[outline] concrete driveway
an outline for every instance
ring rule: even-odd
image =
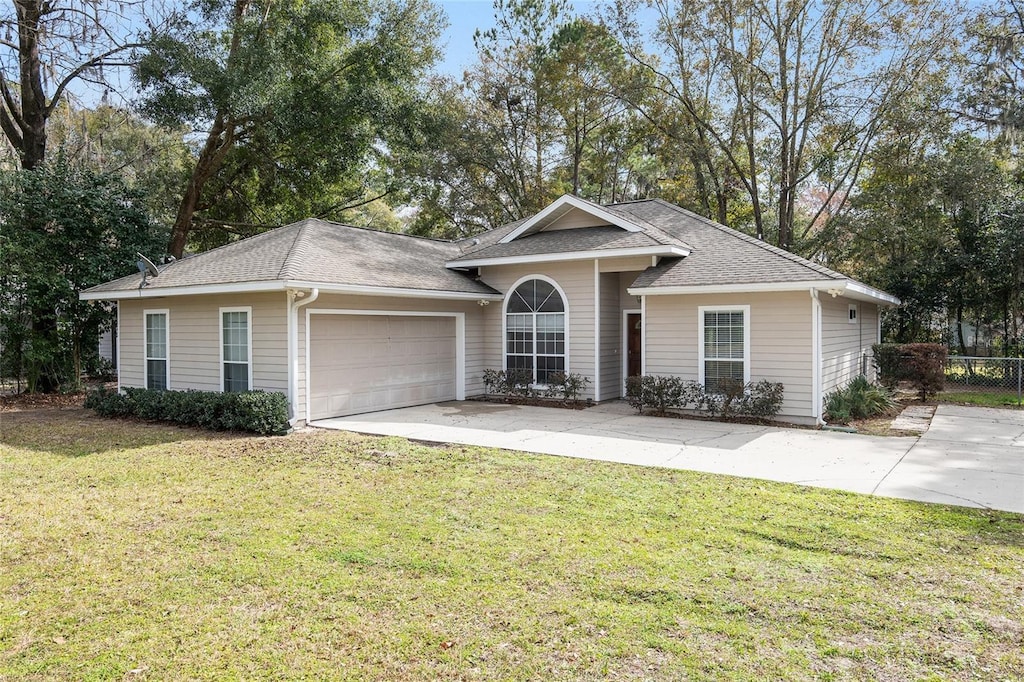
[[[929,429],[922,437],[879,437],[821,431],[641,416],[622,402],[604,404],[580,411],[468,401],[443,403],[312,422],[312,426],[436,442],[475,445],[546,454],[749,477],[905,499],[1024,512],[1024,412],[940,405]]]

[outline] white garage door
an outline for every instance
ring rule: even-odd
[[[456,326],[454,317],[319,314],[310,316],[310,416],[312,420],[456,399]]]

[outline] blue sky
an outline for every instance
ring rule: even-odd
[[[493,0],[440,0],[439,4],[448,16],[449,26],[442,39],[442,46],[445,56],[437,66],[439,72],[460,78],[464,70],[475,62],[476,54],[473,42],[473,34],[478,29],[486,29],[492,27],[494,22]],[[572,4],[577,13],[593,12],[599,5],[598,0],[574,0]]]

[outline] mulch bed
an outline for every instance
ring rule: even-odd
[[[26,393],[0,396],[0,411],[18,411],[30,409],[51,408],[81,407],[84,401],[86,393],[82,392],[61,394],[42,394],[38,393],[32,394]]]

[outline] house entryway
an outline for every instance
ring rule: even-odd
[[[623,380],[622,395],[626,395],[626,380],[630,377],[643,375],[642,353],[643,335],[642,312],[638,310],[624,310],[623,315],[623,354],[625,358]]]
[[[457,399],[457,326],[455,317],[445,316],[367,314],[315,314],[310,317],[309,346],[309,410],[311,420],[419,405]]]

